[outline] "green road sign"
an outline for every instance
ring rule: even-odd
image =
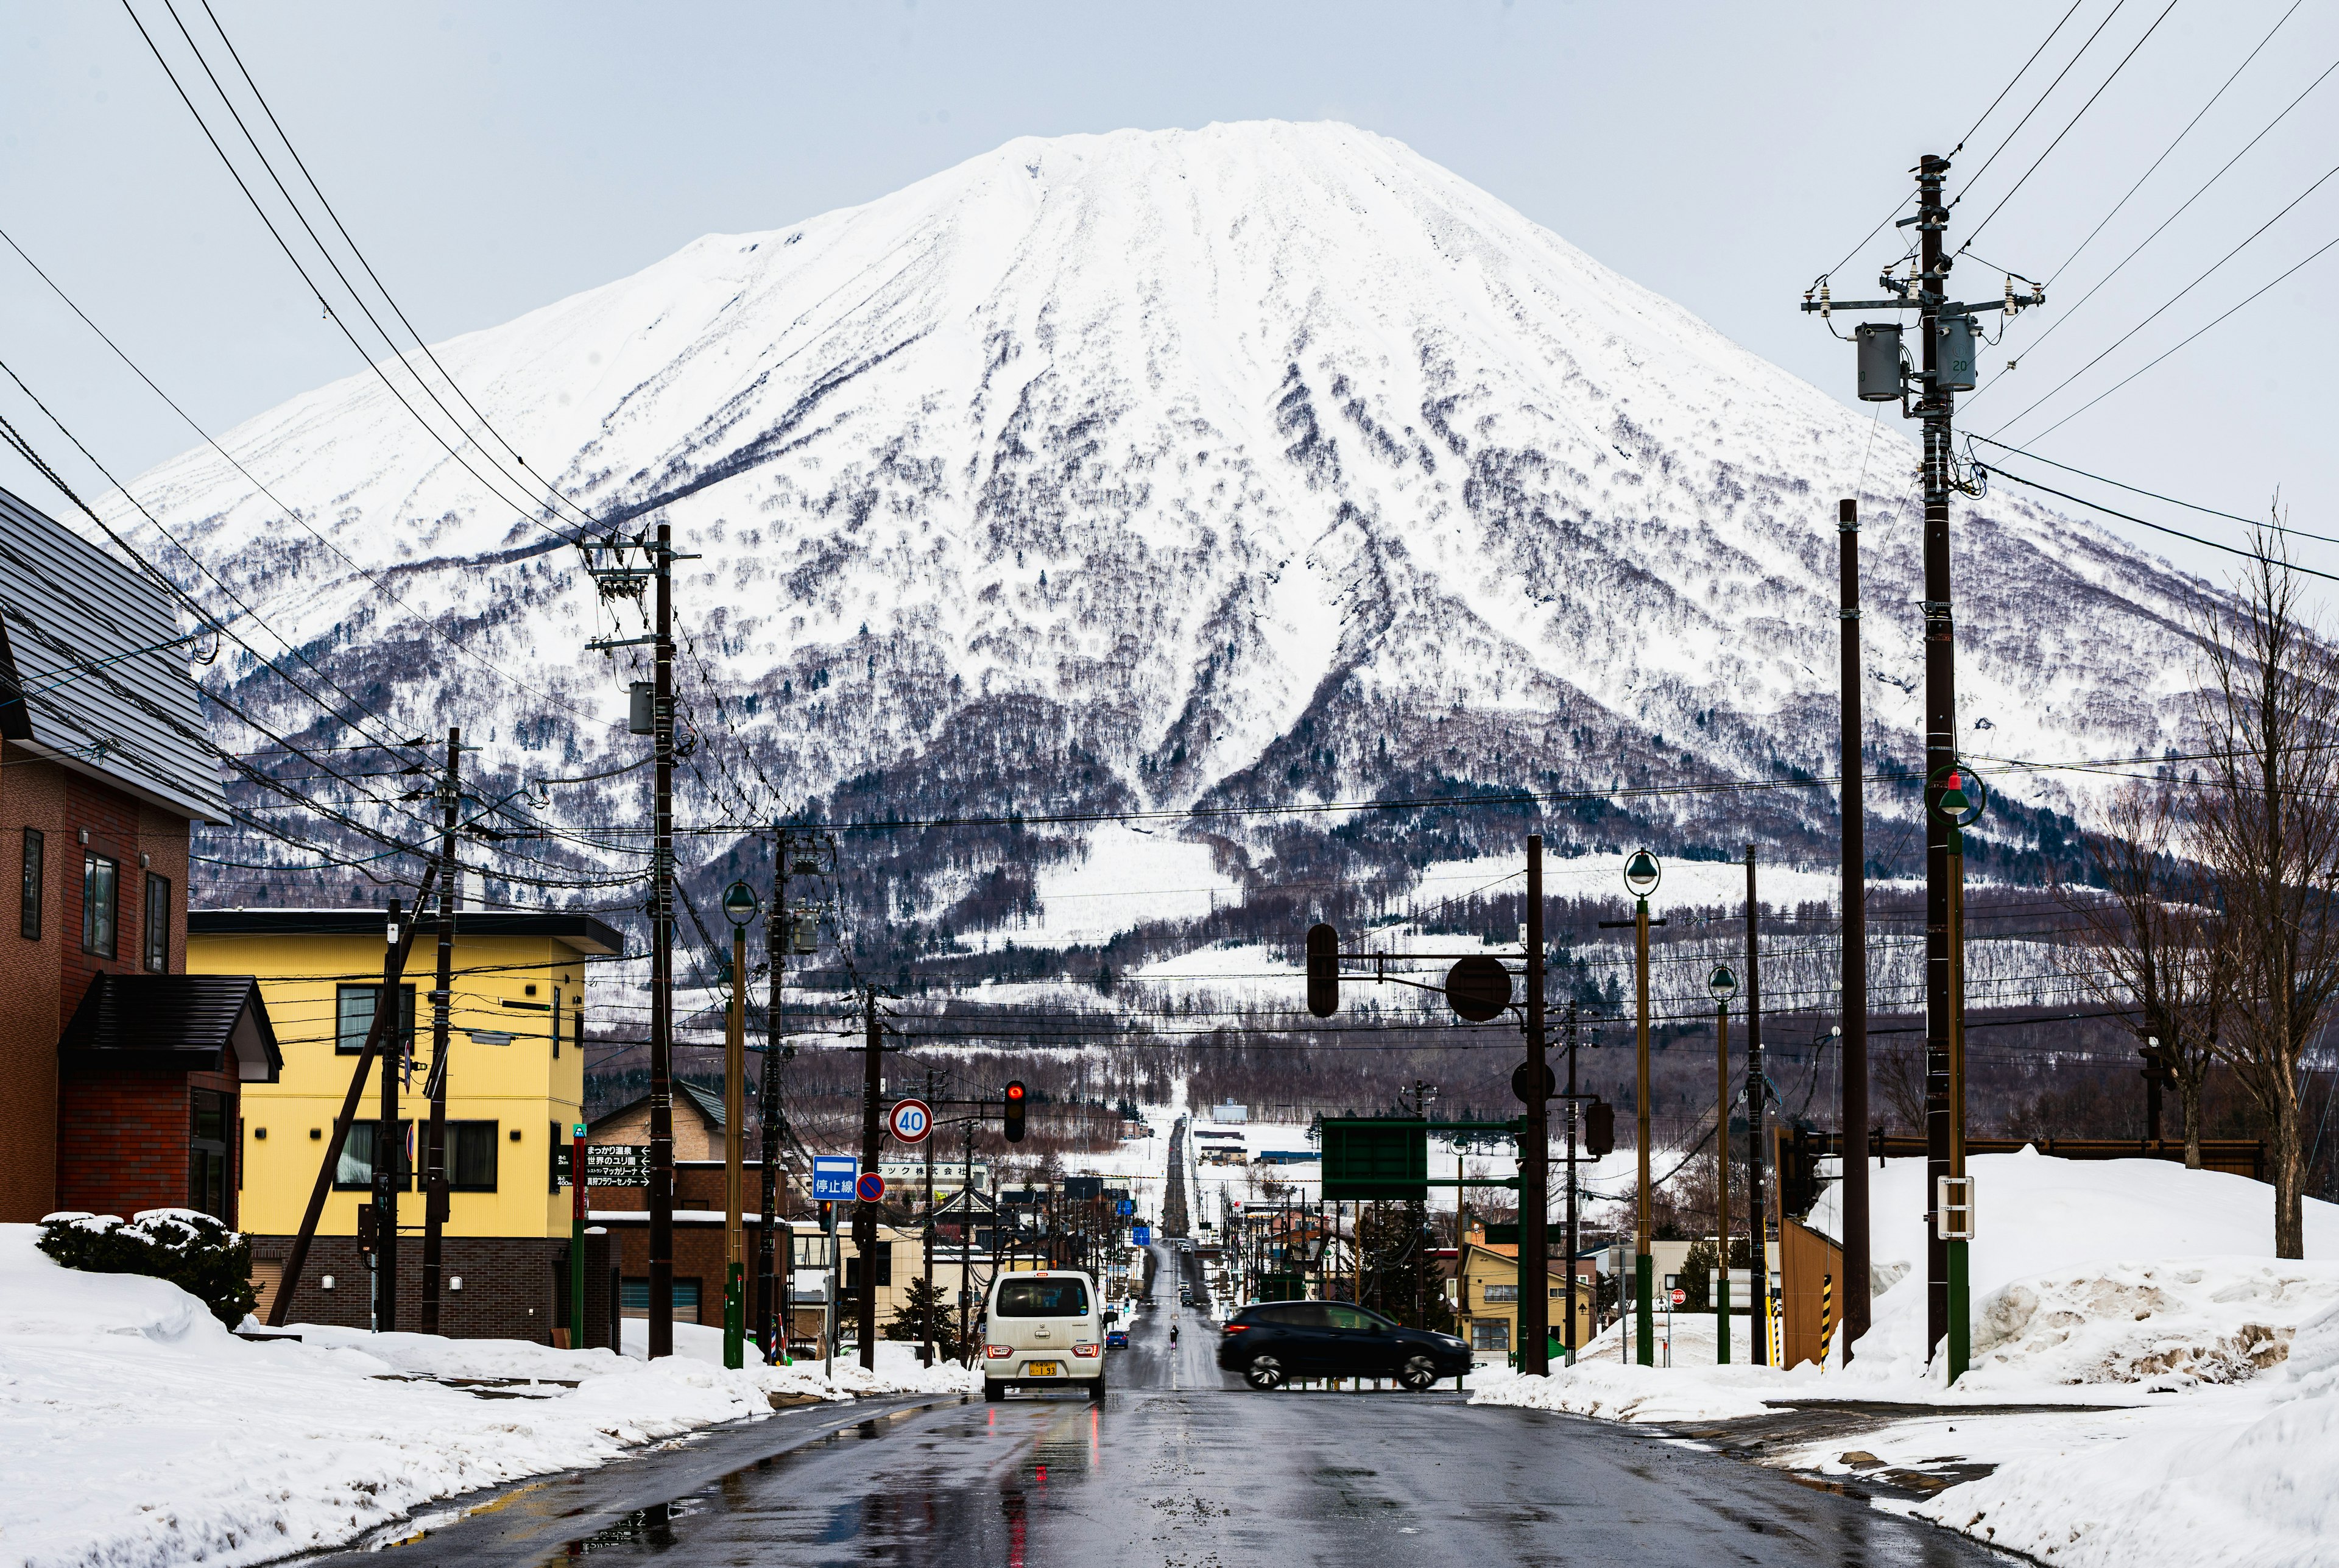
[[[1411,1119],[1327,1119],[1323,1121],[1323,1164],[1322,1196],[1327,1199],[1419,1199],[1427,1196],[1427,1121]]]

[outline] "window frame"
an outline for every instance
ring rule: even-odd
[[[233,1201],[228,1165],[228,1103],[231,1097],[222,1091],[193,1088],[188,1093],[188,1173],[187,1207],[215,1217],[223,1225],[232,1224]],[[207,1108],[220,1119],[215,1136],[202,1136],[202,1119]],[[216,1190],[216,1208],[204,1200]]]
[[[144,971],[151,973],[167,973],[170,957],[172,884],[170,879],[150,870],[144,876],[145,901],[142,917],[142,953]]]
[[[501,1125],[498,1120],[475,1119],[446,1120],[445,1125],[447,1139],[442,1157],[449,1191],[453,1192],[497,1192],[499,1188]],[[487,1180],[483,1183],[459,1178],[459,1153],[462,1139],[459,1134],[467,1131],[476,1139],[481,1128],[486,1128],[485,1141],[489,1155]]]
[[[44,926],[45,835],[42,829],[27,826],[24,828],[21,851],[20,935],[26,940],[41,942]]]
[[[361,1031],[353,1038],[346,1034],[343,1028],[345,999],[351,992],[364,993],[369,999],[367,1030],[370,1030],[371,1006],[378,1003],[380,986],[379,981],[338,983],[335,987],[334,1034],[334,1051],[336,1055],[351,1056],[361,1054],[365,1037]],[[416,986],[410,981],[402,984],[403,1038],[399,1044],[410,1052],[415,1041]]]
[[[119,957],[120,863],[117,858],[101,854],[94,849],[84,849],[84,861],[82,952],[111,961]],[[106,893],[102,902],[95,894],[102,880]]]
[[[352,1120],[340,1149],[335,1153],[333,1191],[369,1193],[373,1188],[374,1165],[370,1144],[379,1126],[379,1118],[360,1118]],[[344,1180],[342,1173],[345,1160],[349,1159],[348,1144],[357,1137],[359,1129],[364,1129],[369,1146],[366,1177],[361,1180]],[[403,1169],[398,1189],[402,1192],[415,1190],[414,1161],[406,1156],[406,1148],[413,1143],[415,1124],[411,1119],[400,1118],[400,1157]]]

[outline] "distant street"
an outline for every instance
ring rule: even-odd
[[[1253,1394],[1214,1368],[1215,1326],[1176,1307],[1178,1254],[1160,1246],[1155,1299],[1110,1366],[1114,1384],[1102,1407],[1067,1395],[787,1414],[632,1463],[548,1482],[399,1550],[392,1563],[544,1564],[577,1558],[685,1564],[1168,1565],[1322,1563],[1584,1564],[1969,1564],[1998,1560],[1969,1543],[1740,1463],[1574,1417],[1465,1405],[1449,1386],[1430,1394]]]

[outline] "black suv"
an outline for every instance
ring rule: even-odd
[[[1224,1326],[1216,1358],[1220,1368],[1241,1373],[1253,1388],[1271,1391],[1290,1377],[1391,1376],[1410,1390],[1426,1390],[1441,1377],[1466,1375],[1473,1362],[1468,1347],[1458,1337],[1400,1326],[1369,1310],[1341,1303],[1313,1300],[1258,1304],[1243,1309]]]

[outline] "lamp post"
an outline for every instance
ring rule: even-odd
[[[1970,1325],[1968,1245],[1973,1236],[1973,1188],[1965,1168],[1965,1088],[1963,1049],[1962,834],[1987,809],[1987,787],[1961,763],[1952,762],[1936,769],[1928,782],[1936,817],[1947,828],[1948,988],[1948,1154],[1946,1172],[1936,1177],[1934,1198],[1935,1237],[1942,1243],[1946,1253],[1948,1381],[1953,1384],[1969,1367]]]
[[[1718,965],[1709,978],[1709,991],[1717,1003],[1716,1049],[1717,1052],[1716,1201],[1718,1267],[1714,1303],[1717,1365],[1730,1363],[1730,1292],[1728,1247],[1728,1191],[1730,1082],[1728,1068],[1728,1007],[1740,988],[1736,975],[1727,965]]]
[[[1650,1008],[1649,985],[1649,897],[1661,881],[1661,864],[1646,848],[1634,851],[1627,861],[1623,874],[1627,890],[1634,898],[1635,959],[1637,1192],[1635,1271],[1637,1359],[1642,1366],[1654,1365],[1652,1237]]]

